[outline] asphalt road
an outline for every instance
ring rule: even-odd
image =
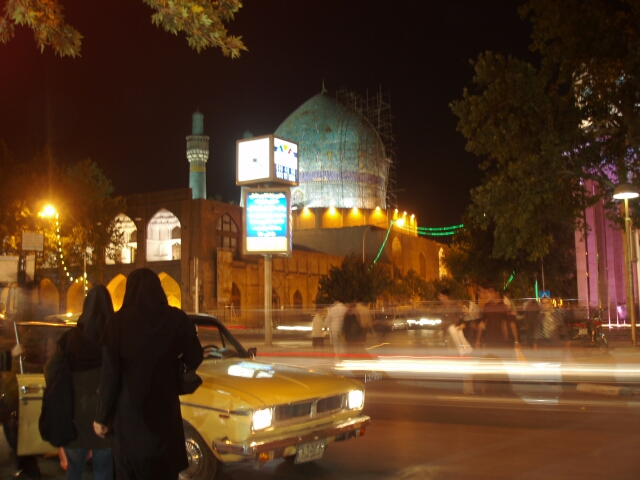
[[[533,405],[510,393],[466,396],[446,391],[413,386],[410,382],[382,381],[368,383],[365,413],[371,416],[372,423],[363,437],[330,445],[322,459],[307,464],[295,465],[283,460],[276,460],[255,471],[250,464],[226,466],[221,479],[228,480],[304,479],[309,480],[341,479],[368,480],[481,479],[539,479],[594,478],[637,479],[640,473],[640,401],[634,398],[587,395],[550,390],[541,391],[539,402]],[[43,458],[39,460],[44,478],[62,480],[64,475],[56,460]],[[0,477],[12,472],[11,456],[5,440],[0,438]],[[88,469],[84,478],[92,479]]]
[[[592,479],[637,479],[640,475],[640,395],[614,396],[580,392],[572,385],[550,381],[531,382],[524,395],[513,383],[487,384],[484,393],[480,383],[475,384],[476,395],[462,395],[460,379],[434,379],[430,377],[389,377],[368,383],[365,413],[371,416],[372,421],[363,437],[330,445],[322,459],[297,466],[283,460],[272,461],[256,471],[250,464],[226,465],[222,475],[223,480],[303,479],[308,480],[343,479],[370,480],[477,479],[564,479],[569,478]],[[260,344],[259,337],[248,336],[242,339],[246,346],[259,345],[259,359],[297,364],[311,361],[329,368],[335,367],[330,348],[316,353],[327,354],[320,357],[299,357],[289,354],[309,351],[306,338],[279,338],[271,348]],[[600,364],[605,360],[616,365],[622,357],[625,365],[637,365],[637,354],[620,355],[574,352],[574,357]],[[39,462],[44,478],[61,480],[65,477],[56,458],[40,458]],[[0,479],[14,471],[12,457],[4,438],[0,435]],[[410,336],[405,332],[395,332],[385,338],[391,347],[405,345]],[[373,337],[370,346],[379,345],[378,339]],[[83,478],[93,479],[89,468]],[[423,345],[430,348],[438,345]]]

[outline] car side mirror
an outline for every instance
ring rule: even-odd
[[[0,351],[0,371],[3,372],[7,372],[12,370],[12,358],[11,351]]]
[[[248,349],[248,352],[252,359],[256,359],[255,358],[257,354],[257,347],[252,347]]]

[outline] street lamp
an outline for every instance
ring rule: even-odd
[[[625,183],[617,186],[614,191],[613,198],[617,200],[624,200],[625,234],[624,249],[623,247],[625,266],[626,288],[626,294],[627,314],[630,311],[632,346],[636,347],[636,323],[635,306],[633,290],[633,273],[632,260],[631,237],[630,233],[631,229],[631,220],[629,216],[628,200],[631,198],[637,198],[639,194],[636,188],[632,184]]]

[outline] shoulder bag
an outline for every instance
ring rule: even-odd
[[[185,363],[180,359],[178,359],[178,371],[179,375],[178,382],[179,395],[190,394],[194,393],[197,389],[203,382],[202,378],[197,374],[195,370],[188,370]]]

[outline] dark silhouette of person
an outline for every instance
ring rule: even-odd
[[[110,294],[104,285],[97,285],[88,292],[84,302],[83,312],[79,318],[76,327],[64,333],[58,342],[56,350],[44,367],[46,383],[51,384],[62,362],[68,361],[73,376],[74,400],[74,421],[79,437],[64,447],[68,468],[67,466],[66,480],[81,480],[89,452],[92,451],[93,480],[113,480],[113,459],[110,440],[96,436],[93,427],[93,421],[98,403],[98,388],[100,384],[102,365],[102,349],[99,340],[107,321],[114,311]]]
[[[197,336],[196,328],[183,311],[169,306],[158,277],[151,269],[136,269],[128,276],[122,308],[111,317],[106,326],[102,337],[103,351],[102,380],[100,386],[100,401],[93,428],[98,435],[113,434],[113,448],[117,480],[176,480],[180,472],[188,467],[179,397],[180,374],[178,358],[190,369],[196,369],[203,360],[203,350]]]

